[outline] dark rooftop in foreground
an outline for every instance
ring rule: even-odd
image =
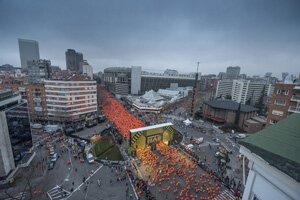
[[[236,102],[231,100],[215,100],[211,101],[207,101],[204,103],[214,108],[218,108],[221,109],[237,111],[239,106],[239,103]],[[257,111],[258,109],[252,106],[241,104],[241,112],[250,112]]]
[[[253,135],[239,142],[243,146],[250,150],[253,153],[261,157],[271,165],[275,167],[296,180],[300,183],[300,118],[300,114],[294,114],[291,115],[287,118],[269,127],[264,129]]]

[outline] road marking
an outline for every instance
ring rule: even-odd
[[[216,197],[215,196],[215,200],[224,200],[222,199],[231,200],[235,200],[237,199],[231,191],[227,189],[226,189],[224,190],[223,190],[221,194]]]
[[[59,186],[55,186],[54,188],[50,189],[47,193],[47,194],[50,199],[50,200],[61,199],[65,199],[65,197],[70,195],[71,193],[68,191]]]
[[[12,197],[9,197],[2,200],[13,200],[17,199],[20,200],[24,200],[26,197],[26,192],[21,192],[13,196],[12,194]]]
[[[88,176],[88,178],[86,178],[86,180],[82,183],[71,193],[70,194],[67,198],[64,199],[67,199],[72,196],[73,193],[80,189],[80,187],[84,184],[93,176],[104,166],[102,165],[100,165],[99,168],[96,169],[93,173]]]
[[[126,170],[126,166],[124,166],[124,168],[126,172],[126,174],[130,182],[132,188],[134,192],[135,196],[137,200],[139,199],[136,192],[135,187],[134,187],[132,182]]]

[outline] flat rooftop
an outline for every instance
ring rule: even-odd
[[[170,123],[166,123],[158,124],[154,125],[140,128],[132,129],[131,128],[130,133],[134,133],[142,131],[145,131],[153,129],[160,128],[168,126],[173,126],[173,124],[169,122]]]

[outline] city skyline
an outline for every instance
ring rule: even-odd
[[[98,2],[90,1],[86,3],[79,2],[75,3],[52,1],[34,3],[29,1],[0,1],[0,24],[3,28],[0,34],[2,40],[0,54],[0,64],[13,64],[16,68],[20,66],[17,38],[31,39],[39,42],[41,59],[50,59],[53,64],[65,69],[65,51],[70,48],[83,53],[95,72],[102,71],[105,67],[120,66],[141,66],[146,70],[160,71],[168,68],[175,69],[181,72],[192,72],[196,70],[196,61],[200,62],[199,71],[204,74],[224,72],[228,66],[241,66],[241,72],[250,75],[263,75],[267,72],[271,72],[280,79],[282,72],[286,71],[292,74],[299,75],[299,62],[300,42],[298,38],[300,34],[300,14],[296,11],[300,4],[296,1],[266,1],[262,2],[256,1],[230,1],[221,4],[217,1],[204,2],[204,1],[186,3],[178,2],[162,2],[154,1],[143,3],[135,1],[117,2]],[[83,15],[88,9],[89,15]]]

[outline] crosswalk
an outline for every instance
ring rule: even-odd
[[[5,200],[26,200],[27,194],[26,196],[26,192],[21,192],[19,193],[14,195],[10,195],[13,197],[9,197],[2,199]]]
[[[70,192],[60,187],[61,186],[57,186],[53,188],[47,192],[48,196],[50,199],[51,200],[62,200],[69,196],[70,194]]]
[[[215,200],[238,200],[238,198],[234,196],[234,195],[230,190],[226,189],[223,191],[222,192],[222,193],[216,197],[215,196]]]

